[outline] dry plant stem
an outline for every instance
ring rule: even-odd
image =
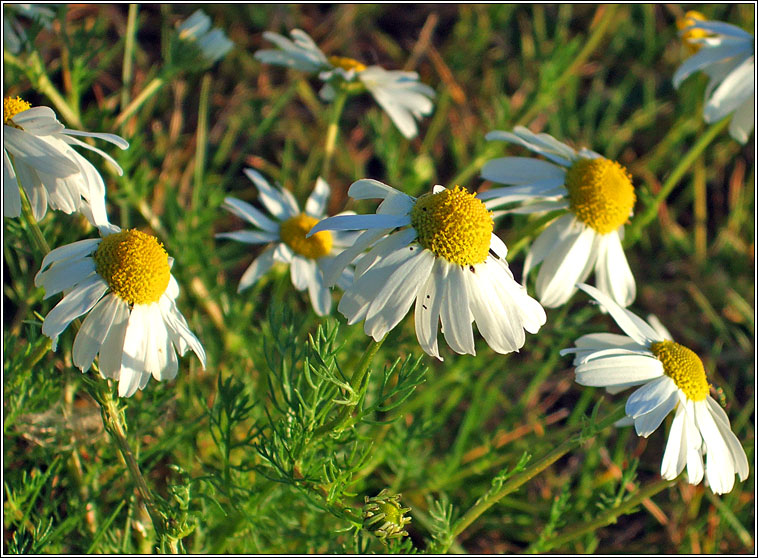
[[[487,495],[477,501],[453,526],[451,530],[451,538],[447,541],[448,545],[486,511],[505,496],[513,492],[540,473],[566,454],[582,445],[588,438],[585,433],[580,432],[567,440],[534,463],[524,471],[513,476],[507,481],[496,492]],[[624,416],[624,406],[620,406],[613,412],[594,427],[596,433],[611,425]],[[433,548],[434,553],[445,552],[449,549],[443,545],[442,548]]]
[[[159,75],[153,79],[127,107],[123,109],[114,122],[114,128],[118,128],[122,126],[126,120],[136,112],[141,106],[145,102],[163,86],[166,84],[166,80]]]
[[[129,4],[127,24],[125,35],[125,41],[122,74],[122,88],[120,98],[120,106],[122,109],[127,106],[129,98],[129,92],[133,78],[133,64],[138,4]]]
[[[337,139],[339,124],[339,120],[343,110],[348,94],[347,89],[341,88],[338,92],[336,97],[333,103],[331,116],[327,130],[324,152],[324,157],[320,176],[327,182],[330,171]]]
[[[625,245],[625,250],[634,245],[640,238],[642,229],[654,219],[657,215],[659,207],[665,200],[683,176],[706,148],[729,123],[731,117],[727,117],[712,125],[698,140],[692,148],[682,158],[663,184],[651,203],[645,209],[632,223],[627,232]]]

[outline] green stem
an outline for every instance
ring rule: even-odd
[[[127,440],[126,435],[125,425],[122,421],[121,413],[110,389],[106,384],[88,378],[85,382],[91,394],[100,405],[104,427],[116,444],[121,454],[147,510],[155,529],[161,540],[167,540],[173,553],[178,553],[178,541],[169,535],[167,522],[160,512],[155,500],[142,474],[138,463]]]
[[[675,484],[676,480],[669,480],[661,479],[638,491],[635,495],[624,501],[619,505],[604,512],[597,516],[591,521],[564,529],[562,533],[544,542],[540,549],[541,552],[545,552],[551,549],[567,543],[580,537],[585,534],[593,532],[601,528],[616,522],[617,518],[622,515],[632,512],[640,503],[658,493]]]
[[[682,158],[663,184],[651,203],[646,207],[644,212],[638,215],[626,231],[625,250],[634,245],[640,238],[642,229],[657,216],[659,207],[704,150],[729,123],[730,117],[726,118],[711,126],[698,140],[695,144]]]
[[[114,122],[114,127],[117,128],[121,127],[127,119],[131,116],[154,94],[167,83],[165,78],[160,75],[154,78],[127,107],[123,109]]]
[[[135,42],[138,4],[129,4],[127,24],[125,36],[125,43],[122,73],[122,88],[120,98],[120,106],[122,109],[127,105],[133,77],[133,62]]]
[[[34,88],[44,95],[49,98],[52,103],[65,121],[75,128],[83,128],[82,122],[76,113],[69,105],[62,95],[53,84],[45,72],[44,67],[37,51],[35,51],[31,54],[26,63],[23,62],[6,50],[4,50],[4,61],[17,67],[25,73],[31,82]]]
[[[19,182],[19,187],[21,198],[22,212],[29,228],[33,242],[42,253],[43,257],[48,254],[51,250],[33,214],[30,203],[23,188]]]
[[[327,130],[324,152],[324,158],[322,164],[321,177],[328,182],[328,178],[331,168],[339,126],[339,120],[343,111],[348,95],[348,90],[345,88],[340,88],[333,103],[331,115]]]
[[[211,82],[211,75],[207,72],[203,77],[201,82],[196,139],[196,146],[194,170],[194,186],[192,194],[192,209],[196,209],[200,206],[204,172],[206,163],[206,156],[208,137],[208,111]]]
[[[444,544],[449,544],[486,511],[505,496],[516,490],[543,471],[569,452],[581,446],[588,438],[588,434],[584,430],[567,440],[541,458],[524,471],[513,476],[497,490],[479,499],[453,526],[451,530],[451,536]],[[608,416],[599,422],[592,428],[593,434],[598,432],[608,427],[624,416],[624,407],[620,406]],[[443,553],[448,550],[443,544],[443,548],[433,548],[431,553]]]
[[[364,381],[365,377],[376,354],[386,338],[386,334],[380,341],[372,341],[370,346],[363,355],[359,363],[350,379],[350,385],[354,392],[359,391]],[[345,404],[342,407],[337,417],[333,420],[323,425],[314,432],[315,437],[337,430],[341,430],[349,420],[352,411],[355,405]]]

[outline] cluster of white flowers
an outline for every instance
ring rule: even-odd
[[[41,332],[51,338],[55,349],[58,337],[75,318],[87,314],[73,344],[73,363],[84,372],[91,367],[96,356],[100,355],[98,369],[102,377],[118,381],[119,396],[128,397],[146,386],[151,376],[160,381],[174,378],[178,370],[177,350],[181,356],[191,347],[205,368],[206,360],[204,349],[175,304],[180,288],[170,271],[174,261],[155,237],[134,229],[124,231],[109,222],[106,210],[106,187],[100,172],[73,147],[91,150],[105,158],[122,175],[122,169],[111,156],[76,137],[88,137],[105,140],[122,149],[128,149],[129,143],[115,134],[86,132],[67,129],[58,120],[53,110],[44,106],[33,107],[19,97],[5,97],[4,103],[3,150],[3,211],[5,217],[19,217],[27,197],[34,220],[43,219],[48,207],[69,214],[80,211],[99,231],[102,238],[83,240],[54,249],[47,254],[34,282],[45,289],[45,298],[63,292],[63,299],[47,314]],[[210,19],[201,9],[177,27],[178,39],[196,45],[207,66],[223,57],[233,45],[219,28],[210,30]],[[14,49],[22,34],[8,35],[15,27],[6,19],[4,25],[6,48]],[[31,16],[46,16],[49,9],[20,11]]]
[[[289,265],[292,284],[299,291],[307,290],[314,312],[321,317],[331,312],[333,284],[344,290],[337,308],[351,324],[363,321],[365,334],[380,342],[414,308],[415,333],[423,351],[442,361],[438,333],[455,353],[476,355],[474,324],[487,345],[499,355],[518,351],[547,321],[545,309],[564,305],[580,289],[593,296],[628,336],[600,333],[585,335],[562,353],[574,353],[577,383],[606,388],[612,393],[637,385],[625,409],[639,436],[648,436],[675,410],[661,469],[663,478],[674,479],[687,467],[689,483],[699,483],[704,477],[716,494],[731,491],[736,473],[743,481],[748,475],[748,462],[723,410],[711,399],[704,366],[694,352],[675,342],[655,317],[646,322],[625,308],[634,302],[637,286],[622,246],[625,225],[633,214],[636,197],[631,176],[622,165],[586,148],[576,150],[548,135],[517,126],[513,131],[492,131],[486,138],[515,144],[547,159],[510,156],[490,160],[482,169],[482,178],[499,185],[474,194],[457,185],[449,189],[438,185],[417,199],[372,178],[354,181],[347,192],[355,200],[381,199],[374,214],[358,215],[348,211],[326,218],[331,191],[325,177],[318,177],[302,211],[289,190],[269,183],[257,170],[246,169],[265,211],[232,196],[222,206],[255,229],[220,233],[215,236],[266,247],[242,273],[237,292],[248,289],[277,263]],[[18,218],[27,197],[34,219],[42,219],[48,207],[67,213],[82,212],[100,232],[101,238],[78,241],[48,252],[34,281],[48,296],[65,293],[43,322],[42,332],[54,341],[77,317],[86,316],[73,344],[73,364],[86,372],[99,354],[99,374],[119,382],[119,394],[128,398],[151,379],[173,379],[178,372],[178,356],[191,349],[206,367],[205,351],[175,304],[180,290],[171,272],[173,260],[155,237],[136,230],[122,230],[108,222],[103,177],[74,147],[96,151],[122,173],[114,158],[76,137],[99,138],[126,150],[128,143],[117,135],[66,130],[49,107],[33,107],[19,98],[4,99],[4,216]],[[358,91],[368,91],[406,138],[416,137],[421,117],[432,113],[435,93],[415,72],[390,71],[349,58],[325,55],[307,33],[294,29],[291,39],[269,31],[263,36],[279,48],[255,52],[257,60],[319,75],[323,100]],[[752,36],[733,26],[692,17],[681,33],[697,52],[674,74],[675,86],[698,69],[710,75],[704,119],[710,122],[734,113],[729,133],[744,143],[753,129],[754,101]],[[554,215],[528,251],[520,284],[507,263],[508,248],[494,232],[496,218],[509,214],[549,213]],[[203,64],[210,65],[225,55],[233,45],[201,10],[177,27],[176,39],[199,49]],[[526,291],[527,274],[538,265],[534,299]],[[597,288],[583,284],[593,272]]]

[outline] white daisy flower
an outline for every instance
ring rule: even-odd
[[[547,134],[535,134],[523,127],[516,127],[513,132],[496,131],[488,133],[486,139],[513,142],[544,156],[548,161],[522,157],[503,157],[486,162],[482,170],[482,178],[511,186],[490,189],[478,195],[489,209],[516,202],[517,207],[500,213],[529,213],[562,210],[567,211],[551,223],[533,243],[524,263],[524,283],[532,267],[542,264],[536,280],[536,293],[544,307],[556,307],[566,303],[576,291],[576,284],[584,281],[594,269],[598,288],[623,306],[629,305],[636,297],[636,284],[622,248],[624,226],[632,212],[636,198],[630,175],[623,166],[587,149],[576,151]]]
[[[18,217],[21,212],[21,199],[19,185],[23,188],[30,202],[34,217],[38,220],[44,216],[48,206],[68,214],[86,209],[85,213],[95,226],[102,226],[108,223],[105,207],[105,185],[101,176],[92,164],[75,150],[74,146],[88,149],[97,153],[114,165],[120,175],[122,171],[114,159],[101,150],[79,140],[75,136],[92,137],[105,140],[125,150],[129,143],[115,134],[85,132],[66,129],[57,119],[53,110],[46,106],[33,107],[22,99],[5,97],[4,102],[3,150],[3,204],[5,217]]]
[[[698,70],[705,72],[710,78],[705,94],[704,120],[709,123],[716,122],[733,113],[729,128],[730,135],[739,143],[746,143],[754,128],[755,90],[754,36],[736,26],[718,21],[708,21],[698,12],[688,12],[684,20],[686,26],[679,32],[686,45],[697,52],[679,67],[673,77],[673,84],[678,89],[684,79]]]
[[[211,29],[211,18],[202,10],[196,10],[189,18],[184,21],[177,27],[178,37],[180,41],[184,41],[198,47],[201,55],[206,66],[209,66],[224,57],[235,44],[228,39],[223,31],[218,28]]]
[[[231,197],[225,199],[223,207],[259,229],[220,233],[215,236],[252,244],[271,244],[252,263],[242,275],[238,288],[238,293],[251,286],[277,262],[289,264],[292,284],[299,292],[307,289],[314,310],[320,317],[330,313],[332,302],[331,292],[323,277],[323,269],[331,263],[335,255],[347,246],[351,245],[355,235],[351,233],[332,233],[325,231],[306,239],[306,234],[324,217],[331,191],[326,181],[319,177],[314,188],[305,205],[305,210],[301,211],[292,194],[287,189],[272,187],[261,174],[252,169],[245,169],[245,173],[258,189],[261,202],[270,213],[270,217],[244,201]],[[351,282],[352,276],[351,270],[344,270],[337,281],[340,286],[345,289]]]
[[[292,40],[278,34],[270,32],[264,33],[264,38],[276,44],[279,49],[266,49],[257,51],[254,56],[261,62],[284,66],[308,72],[320,71],[319,76],[326,83],[320,94],[323,99],[329,101],[335,97],[334,83],[358,83],[365,87],[389,116],[404,136],[409,139],[415,137],[418,131],[416,121],[431,113],[433,108],[432,99],[435,95],[434,89],[418,81],[419,77],[416,72],[396,71],[389,71],[379,66],[367,66],[351,58],[335,56],[327,57],[304,31],[296,29],[291,32]]]
[[[727,415],[710,394],[705,369],[700,359],[693,351],[673,341],[670,334],[655,316],[650,316],[647,322],[615,303],[612,299],[593,287],[579,286],[601,303],[627,335],[605,333],[589,334],[576,339],[575,348],[563,350],[560,354],[575,353],[576,382],[584,386],[604,387],[611,393],[617,393],[629,387],[640,386],[627,400],[626,411],[629,423],[633,422],[638,435],[647,437],[656,430],[671,411],[675,412],[662,462],[661,475],[668,480],[676,478],[687,465],[689,483],[698,484],[704,475],[713,492],[719,494],[730,492],[733,488],[735,472],[743,482],[749,470],[745,452],[731,429]],[[703,455],[708,455],[704,470]]]
[[[119,396],[128,397],[145,387],[151,375],[158,381],[174,379],[178,369],[177,349],[181,356],[191,347],[205,368],[206,360],[205,351],[175,304],[179,291],[177,283],[170,272],[173,262],[156,238],[134,229],[121,231],[118,227],[111,225],[100,228],[103,238],[83,240],[52,250],[43,260],[41,268],[35,278],[35,285],[45,288],[45,297],[64,291],[64,298],[46,315],[41,332],[54,340],[54,349],[59,335],[77,317],[87,314],[73,344],[73,363],[84,372],[89,369],[98,353],[100,375],[119,381]]]
[[[364,332],[378,341],[402,319],[415,301],[415,327],[418,341],[425,352],[441,360],[437,340],[438,321],[449,346],[459,354],[475,354],[472,322],[476,322],[479,331],[491,348],[501,354],[518,350],[525,342],[524,329],[535,334],[547,319],[543,308],[515,281],[506,261],[507,247],[493,232],[492,214],[476,196],[457,186],[451,190],[436,185],[432,192],[415,199],[379,181],[364,179],[351,184],[349,195],[356,199],[383,199],[375,215],[335,216],[322,221],[312,229],[310,234],[326,230],[365,230],[350,247],[337,257],[325,277],[332,282],[346,264],[356,260],[354,283],[342,296],[338,309],[352,324],[365,319]]]

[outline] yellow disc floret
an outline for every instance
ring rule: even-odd
[[[14,98],[8,97],[4,97],[4,124],[9,126],[18,127],[12,122],[12,118],[19,113],[27,110],[31,108],[31,104],[23,100],[19,97]]]
[[[320,220],[305,214],[300,214],[281,223],[280,228],[280,237],[283,242],[298,254],[310,259],[318,259],[330,253],[333,243],[333,239],[332,234],[328,231],[320,231],[307,238],[305,237],[309,232]]]
[[[693,39],[703,38],[711,34],[704,29],[692,28],[681,34],[681,40],[691,54],[697,53],[702,46],[691,41]],[[691,26],[695,25],[697,21],[707,21],[704,15],[696,11],[689,11],[681,18],[677,19],[676,25],[679,30],[683,30]]]
[[[150,304],[158,301],[168,286],[170,275],[168,256],[161,243],[153,236],[131,229],[109,235],[102,240],[93,256],[98,274],[106,281],[113,292],[129,304]]]
[[[625,168],[617,162],[602,158],[580,158],[567,170],[565,184],[568,191],[570,208],[578,219],[601,234],[607,234],[617,229],[626,222],[634,206],[636,199],[630,175]]]
[[[488,255],[493,227],[492,213],[488,211],[482,201],[459,186],[433,194],[425,194],[419,198],[411,211],[411,224],[417,232],[419,244],[436,255],[458,265],[469,266],[484,262]]]
[[[329,63],[333,66],[341,68],[347,71],[355,70],[357,72],[361,72],[367,68],[364,64],[354,59],[347,57],[334,56],[330,56],[328,59]]]
[[[704,367],[699,357],[690,349],[672,341],[666,340],[651,344],[650,350],[663,365],[664,373],[672,379],[680,390],[692,401],[700,401],[705,399],[709,392],[709,388]]]

